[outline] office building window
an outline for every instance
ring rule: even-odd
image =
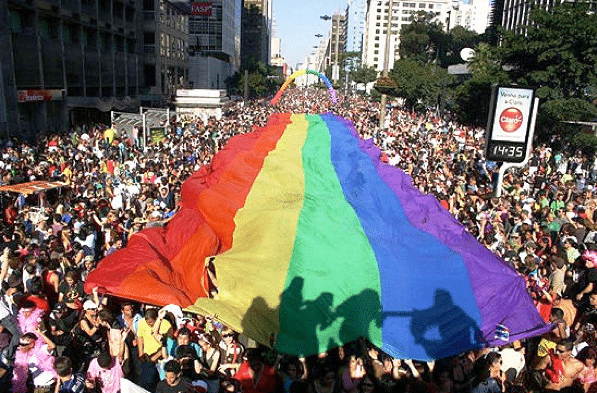
[[[143,0],[143,10],[146,11],[151,11],[155,10],[155,0]]]
[[[155,64],[145,64],[144,69],[145,86],[152,87],[152,86],[156,86],[156,68]]]

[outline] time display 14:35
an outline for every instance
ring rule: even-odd
[[[492,145],[489,150],[490,154],[494,160],[498,161],[502,160],[506,161],[509,160],[522,161],[525,155],[524,146],[521,145],[517,146],[509,144],[503,144],[497,143]]]

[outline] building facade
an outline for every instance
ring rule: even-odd
[[[140,83],[140,100],[142,106],[163,106],[171,104],[176,90],[188,84],[188,16],[190,12],[190,4],[182,1],[177,2],[166,0],[141,0],[142,4],[142,20],[143,54],[141,58],[140,72],[142,76]]]
[[[192,10],[189,22],[189,83],[191,88],[208,89],[225,89],[225,80],[239,70],[240,66],[241,36],[242,0],[213,0],[208,7],[197,11]]]
[[[347,30],[347,38],[346,51],[351,52],[362,52],[363,46],[363,40],[367,7],[367,0],[349,0],[348,5]]]
[[[348,8],[343,12],[338,12],[333,14],[331,20],[331,26],[325,60],[324,69],[327,71],[335,65],[337,65],[342,68],[344,61],[344,53],[346,52],[347,36],[347,20]],[[334,78],[334,74],[330,74],[331,78],[330,79]]]
[[[501,7],[501,26],[507,31],[517,30],[522,31],[520,27],[528,24],[531,11],[535,8],[542,8],[547,10],[562,2],[559,0],[536,0],[532,1],[512,0],[496,0],[492,5],[499,10]]]
[[[271,37],[270,56],[270,65],[278,67],[283,67],[286,62],[284,57],[281,51],[281,39],[278,37]]]
[[[461,26],[478,34],[483,34],[489,25],[490,21],[491,4],[486,0],[473,0],[470,2],[466,3],[462,1],[453,3],[449,19],[450,23],[449,28],[451,29],[457,26]]]
[[[250,62],[255,61],[269,64],[270,58],[270,43],[272,27],[272,0],[244,0],[243,6],[242,25],[242,34],[241,57],[241,62]]]
[[[409,25],[412,21],[413,15],[420,11],[433,12],[435,15],[432,21],[439,21],[445,26],[447,25],[448,13],[451,9],[451,3],[447,0],[430,0],[402,1],[394,0],[392,6],[390,48],[388,62],[388,69],[392,68],[394,63],[399,57],[399,45],[400,41],[399,36],[402,26]],[[368,0],[368,6],[366,18],[366,26],[364,38],[363,56],[362,61],[364,65],[374,67],[379,71],[383,70],[385,56],[386,36],[388,29],[389,1]]]
[[[0,0],[0,89],[2,109],[0,109],[0,132],[26,139],[34,139],[38,134],[65,131],[71,123],[106,120],[102,112],[117,109],[133,108],[139,105],[138,45],[140,34],[139,24],[140,10],[137,0]]]
[[[451,29],[459,25],[480,34],[484,33],[489,24],[491,4],[485,0],[474,0],[469,3],[444,0],[427,0],[405,1],[394,0],[392,6],[390,48],[387,68],[392,69],[394,63],[399,57],[400,33],[402,27],[411,23],[414,15],[421,11],[434,14],[432,21],[440,22],[445,29]],[[362,57],[363,64],[367,66],[373,66],[379,71],[383,70],[385,56],[386,36],[388,30],[389,0],[368,0],[368,6],[366,16],[363,52]]]

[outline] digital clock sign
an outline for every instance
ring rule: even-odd
[[[517,163],[525,162],[528,146],[531,142],[529,138],[534,102],[534,89],[499,86],[493,92],[487,129],[486,160]]]

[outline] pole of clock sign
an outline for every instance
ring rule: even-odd
[[[507,170],[513,167],[523,167],[528,162],[534,133],[539,100],[535,95],[534,89],[518,87],[493,85],[487,129],[487,139],[485,153],[486,161],[502,162],[495,190],[495,197],[501,197],[503,177]]]

